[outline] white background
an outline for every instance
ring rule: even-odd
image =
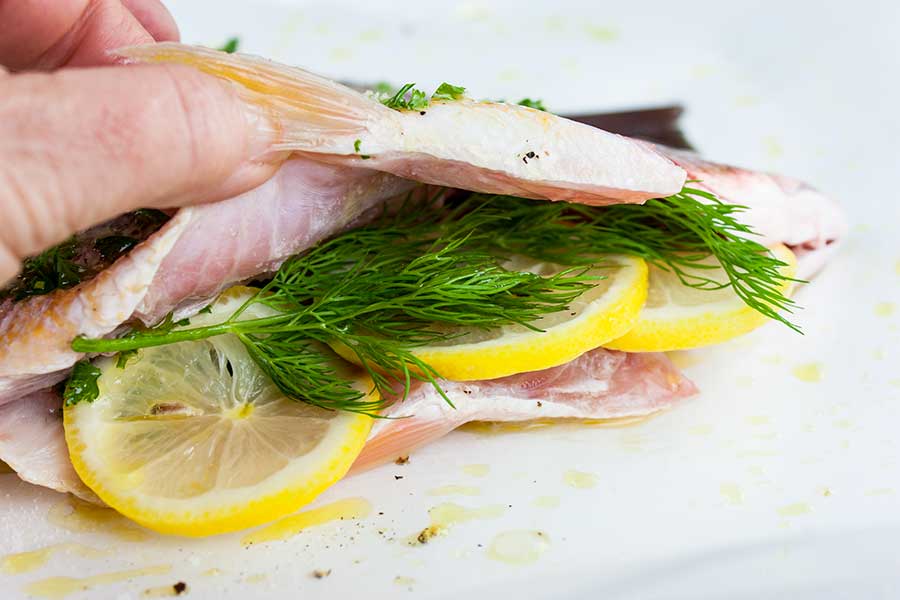
[[[554,111],[613,109],[680,101],[689,109],[683,124],[690,140],[710,158],[799,176],[841,200],[853,223],[842,252],[819,280],[799,293],[803,337],[775,324],[724,347],[677,357],[703,394],[644,424],[620,429],[564,426],[498,436],[461,431],[412,456],[410,464],[383,468],[343,481],[325,494],[320,503],[355,495],[373,504],[373,516],[361,522],[323,525],[284,542],[244,549],[235,535],[197,541],[159,537],[129,543],[105,532],[73,534],[46,521],[47,512],[63,498],[0,474],[0,554],[74,540],[99,548],[116,547],[113,555],[95,560],[60,552],[37,572],[0,576],[1,597],[17,597],[29,582],[55,575],[81,576],[150,565],[172,565],[172,573],[96,588],[89,597],[137,597],[148,587],[185,580],[193,597],[258,598],[280,595],[309,598],[482,597],[553,598],[762,597],[893,597],[900,593],[899,511],[900,359],[898,324],[900,301],[897,177],[900,172],[899,10],[893,2],[402,2],[287,2],[183,1],[172,7],[186,41],[218,45],[233,33],[242,36],[243,48],[348,80],[464,84],[476,97],[539,97]],[[428,524],[427,508],[448,500],[470,507],[508,506],[500,518],[461,524],[426,547],[409,548],[401,540]],[[489,559],[483,550],[495,534],[512,529],[541,529],[551,538],[550,549],[530,566],[512,566]],[[441,499],[427,492],[446,483],[478,486],[479,496]],[[597,474],[597,487],[577,490],[562,483],[569,468]],[[820,366],[821,382],[802,381],[792,371],[811,362]],[[462,472],[462,465],[489,464],[489,476],[476,478]],[[559,508],[534,507],[537,496],[558,496]],[[311,570],[331,568],[331,577],[312,579]],[[397,575],[415,582],[397,586]]]

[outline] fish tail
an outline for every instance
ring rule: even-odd
[[[259,57],[241,54],[231,54],[202,47],[169,42],[121,48],[115,52],[129,62],[183,64],[232,83],[243,100],[251,107],[259,111],[272,128],[273,151],[286,151],[334,152],[337,140],[342,140],[341,153],[352,153],[346,147],[346,137],[352,139],[367,131],[369,125],[391,111],[378,102],[348,87],[298,68],[285,66]]]

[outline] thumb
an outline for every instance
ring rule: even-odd
[[[226,84],[189,68],[164,65],[66,70],[51,74],[6,75],[0,78],[0,214],[4,215],[0,235],[0,283],[17,273],[21,259],[91,225],[137,207],[163,207],[216,200],[236,195],[261,183],[274,172],[275,164],[259,162],[269,143],[267,128],[258,115],[250,113]]]

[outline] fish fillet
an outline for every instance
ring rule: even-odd
[[[649,415],[668,408],[677,401],[696,393],[696,387],[678,371],[664,355],[656,353],[630,354],[602,349],[592,351],[565,365],[531,373],[525,373],[488,381],[462,382],[440,381],[441,386],[457,408],[453,408],[429,385],[416,383],[407,399],[388,408],[384,415],[397,418],[376,421],[366,445],[353,467],[354,473],[396,458],[445,435],[462,424],[473,421],[515,422],[542,419],[608,419]],[[92,494],[79,480],[73,469],[65,442],[62,421],[58,414],[61,400],[56,392],[47,390],[0,407],[0,459],[8,463],[26,481],[93,500]]]
[[[456,101],[434,101],[422,111],[398,111],[386,107],[376,99],[310,72],[256,57],[221,52],[169,42],[124,48],[118,52],[131,61],[185,64],[233,83],[238,94],[261,115],[259,122],[271,125],[272,150],[311,153],[323,160],[377,169],[426,183],[489,193],[508,194],[527,198],[574,201],[589,204],[640,202],[677,193],[685,182],[685,171],[649,145],[542,111],[516,105],[463,99]]]
[[[75,336],[103,337],[134,316],[152,324],[174,309],[192,305],[199,308],[226,286],[275,270],[288,257],[353,224],[361,215],[389,198],[412,188],[413,183],[376,171],[323,164],[297,158],[286,162],[274,177],[256,189],[220,203],[181,209],[164,227],[95,278],[73,288],[0,305],[0,405],[61,381],[81,355],[72,351],[70,345]]]
[[[418,382],[405,401],[392,404],[384,414],[394,418],[376,421],[366,445],[353,467],[353,471],[360,471],[394,459],[439,438],[467,422],[480,421],[512,422],[545,419],[607,419],[643,416],[665,409],[678,400],[697,393],[696,387],[661,353],[626,353],[597,348],[564,365],[539,371],[514,375],[493,380],[466,382],[443,381],[439,384],[456,407],[451,407],[432,386]]]

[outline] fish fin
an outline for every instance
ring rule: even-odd
[[[244,101],[259,112],[274,127],[273,136],[276,140],[271,149],[278,151],[330,151],[336,139],[357,136],[367,131],[370,124],[392,112],[378,102],[350,88],[299,68],[286,66],[259,57],[235,53],[231,54],[202,47],[169,42],[120,48],[114,52],[129,62],[183,64],[233,83]]]

